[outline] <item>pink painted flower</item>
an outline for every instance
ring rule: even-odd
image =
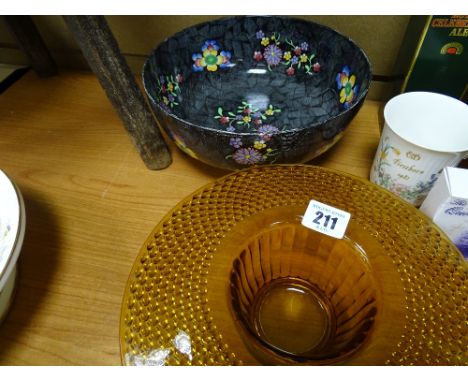
[[[293,76],[295,74],[295,70],[292,66],[290,67],[286,70],[286,71],[288,75],[289,76]]]
[[[317,73],[318,72],[320,71],[321,67],[319,63],[318,62],[316,63],[312,66],[313,71]]]
[[[229,122],[229,118],[225,116],[224,116],[220,118],[219,117],[219,122],[222,124],[228,124]]]
[[[184,79],[183,75],[179,74],[177,74],[175,78],[178,84],[179,82],[179,84],[183,83]]]
[[[301,48],[297,46],[296,48],[295,46],[294,53],[296,56],[300,56],[302,54],[302,50]]]
[[[254,54],[253,58],[257,61],[259,62],[260,61],[263,59],[263,56],[261,52],[259,51],[255,51]]]

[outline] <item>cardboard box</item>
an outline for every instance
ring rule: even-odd
[[[429,91],[444,94],[468,102],[468,16],[458,15],[436,15],[434,16],[412,16],[408,25],[406,33],[396,62],[394,71],[396,76],[403,75],[403,82],[397,86],[392,96],[399,93],[415,91]]]
[[[468,261],[468,169],[446,167],[441,174],[425,200],[419,209],[432,219],[434,223],[438,225],[457,246]]]
[[[402,92],[417,91],[433,91],[466,101],[468,85],[468,53],[467,49],[468,35],[468,16],[432,16],[428,20],[424,30],[421,36],[421,40],[413,58],[411,65],[402,87]]]

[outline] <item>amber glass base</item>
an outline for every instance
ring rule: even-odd
[[[369,267],[364,261],[365,255],[349,239],[338,240],[296,224],[276,224],[271,228],[253,236],[234,263],[231,275],[231,291],[233,311],[241,323],[241,329],[245,331],[245,341],[251,341],[255,355],[262,359],[265,355],[275,358],[276,362],[294,360],[298,362],[315,361],[326,364],[335,362],[350,355],[364,343],[377,313],[376,291]]]

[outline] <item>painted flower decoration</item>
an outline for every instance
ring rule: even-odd
[[[255,149],[260,150],[266,147],[266,145],[264,141],[262,140],[257,140],[256,142],[255,140],[253,145]]]
[[[300,45],[301,50],[303,51],[307,51],[309,47],[308,43],[306,42],[302,42]]]
[[[279,131],[278,128],[272,125],[268,124],[265,124],[258,128],[258,132],[264,141],[266,141],[270,140],[271,136]]]
[[[278,66],[281,61],[283,52],[282,51],[278,46],[274,44],[270,44],[265,48],[264,53],[263,55],[269,67],[274,66]]]
[[[181,74],[177,74],[175,77],[171,75],[160,75],[157,79],[157,100],[160,106],[167,112],[171,112],[173,108],[179,104],[179,94],[181,90],[179,85],[183,82],[183,78]]]
[[[348,66],[345,66],[342,70],[342,72],[338,73],[336,77],[337,87],[339,91],[340,102],[346,110],[351,106],[357,95],[359,91],[359,87],[356,83],[356,75],[352,74]]]
[[[254,56],[253,56],[256,61],[260,61],[263,60],[263,54],[259,51],[255,51],[254,54]]]
[[[229,144],[230,142],[230,145],[236,148],[240,148],[242,146],[242,142],[241,138],[235,137],[233,138],[231,138]]]
[[[202,45],[201,49],[202,53],[193,53],[192,58],[194,62],[192,66],[193,71],[198,72],[203,71],[206,67],[207,71],[217,71],[218,67],[223,68],[232,66],[231,60],[232,54],[228,51],[223,51],[219,52],[220,47],[218,43],[214,40],[208,40]]]
[[[242,164],[248,165],[255,164],[262,162],[264,159],[263,155],[256,149],[254,148],[240,148],[233,154],[233,158],[237,163]]]
[[[251,165],[267,161],[271,162],[275,160],[280,151],[271,147],[271,136],[280,130],[271,124],[271,120],[282,110],[270,104],[266,109],[258,109],[248,102],[242,101],[240,105],[235,109],[231,111],[225,111],[222,107],[218,107],[217,114],[214,118],[225,128],[226,132],[234,133],[239,132],[249,132],[249,136],[235,136],[229,138],[229,146],[232,147],[233,153],[226,156],[226,159],[231,159],[237,163],[243,165]]]
[[[312,75],[319,72],[321,67],[316,56],[311,50],[308,42],[303,41],[297,44],[288,38],[282,37],[279,33],[275,32],[269,37],[262,31],[260,30],[256,32],[255,36],[259,41],[260,45],[253,55],[254,60],[258,62],[265,60],[269,70],[281,64],[287,67],[285,71],[288,76],[294,76],[301,69],[307,74]]]
[[[289,76],[293,76],[295,73],[295,69],[293,67],[289,67],[286,72],[288,75]]]
[[[261,30],[260,30],[256,32],[256,38],[259,39],[263,39],[265,36],[264,32]]]

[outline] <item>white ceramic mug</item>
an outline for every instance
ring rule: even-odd
[[[445,166],[455,167],[462,159],[468,157],[468,105],[454,98],[435,93],[425,92],[411,92],[398,95],[390,100],[386,105],[384,111],[385,122],[380,141],[370,173],[370,180],[375,183],[389,190],[415,206],[420,206]]]

